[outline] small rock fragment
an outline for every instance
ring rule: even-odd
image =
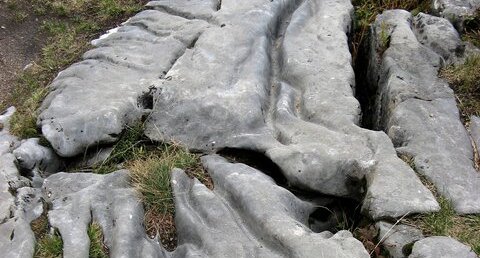
[[[409,258],[470,258],[478,258],[478,256],[474,253],[470,247],[463,244],[452,238],[443,236],[433,236],[421,240],[417,242],[413,245],[412,253]]]

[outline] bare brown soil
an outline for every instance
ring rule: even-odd
[[[19,18],[19,13],[15,10],[11,10],[8,6],[7,1],[0,0],[0,107],[7,105],[5,102],[13,91],[18,74],[28,65],[36,60],[44,41],[40,31],[42,21],[33,14],[21,13],[27,17]]]

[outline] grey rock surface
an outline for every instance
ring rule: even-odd
[[[460,258],[458,257],[467,258],[475,258],[479,257],[471,250],[471,248],[463,244],[452,238],[448,237],[438,236],[434,236],[423,239],[415,243],[412,250],[412,254],[408,258]]]
[[[359,241],[353,238],[350,232],[344,230],[334,234],[328,232],[314,233],[306,225],[310,214],[315,208],[312,204],[302,201],[290,192],[276,184],[273,179],[261,172],[243,164],[233,164],[228,162],[222,157],[214,155],[202,157],[202,161],[212,178],[215,186],[214,191],[210,190],[196,179],[190,179],[182,170],[175,170],[173,174],[172,183],[174,190],[176,209],[176,225],[179,241],[177,249],[172,253],[172,257],[338,257],[370,257]]]
[[[1,224],[0,225],[0,250],[3,257],[22,258],[29,257],[33,257],[34,253],[35,243],[35,238],[33,232],[30,227],[29,222],[22,218],[11,218]]]
[[[474,16],[476,11],[480,8],[480,0],[433,0],[432,5],[432,10],[437,14],[449,20],[460,30],[463,28],[464,21],[470,17]]]
[[[474,144],[477,149],[477,152],[480,145],[480,118],[474,115],[470,117],[470,128],[469,126],[470,134],[471,136]]]
[[[0,252],[3,257],[16,257],[20,258],[27,257],[32,257],[34,252],[35,240],[33,233],[30,227],[30,222],[39,216],[43,210],[41,201],[39,201],[38,196],[34,189],[29,187],[29,180],[20,176],[15,164],[15,158],[13,154],[9,153],[4,155],[0,156]]]
[[[102,175],[87,173],[58,173],[51,176],[46,179],[42,188],[47,201],[52,203],[52,208],[47,212],[50,225],[59,230],[63,241],[63,257],[88,257],[90,241],[87,234],[88,225],[93,222],[100,223],[104,236],[104,242],[108,249],[111,257],[160,257],[163,252],[158,241],[148,238],[143,227],[143,207],[136,192],[129,185],[128,171],[122,170],[106,175]]]
[[[263,153],[279,166],[290,184],[300,188],[337,196],[359,196],[363,190],[367,195],[363,210],[374,218],[401,216],[409,212],[420,213],[438,210],[438,205],[432,195],[421,183],[413,171],[397,157],[390,141],[384,133],[365,130],[358,126],[360,115],[359,103],[354,97],[354,77],[346,33],[350,31],[352,7],[350,1],[222,1],[222,7],[214,16],[214,20],[223,26],[208,28],[197,40],[195,46],[178,59],[164,79],[155,82],[154,108],[146,124],[146,133],[152,140],[180,142],[191,149],[206,152],[213,152],[227,148],[246,149]],[[367,178],[367,189],[361,189],[360,182]]]
[[[39,138],[31,138],[21,142],[21,145],[13,151],[13,153],[20,167],[23,169],[31,171],[35,169],[48,174],[54,173],[58,171],[62,165],[62,161],[60,159],[52,149],[46,147],[39,144]]]
[[[10,118],[12,117],[15,111],[15,107],[9,107],[5,112],[0,115],[0,156],[7,153],[11,151],[18,146],[18,141],[17,137],[14,136],[9,133],[10,124],[9,123]]]
[[[414,244],[417,241],[424,238],[421,230],[415,228],[410,226],[404,225],[396,225],[392,224],[382,221],[376,223],[376,227],[379,231],[378,239],[382,239],[382,245],[388,252],[390,256],[388,257],[397,258],[406,258],[408,255],[407,250],[409,246]]]
[[[221,7],[221,0],[178,0],[174,1],[168,0],[149,1],[146,6],[153,8],[153,9],[162,11],[176,15],[184,17],[188,19],[199,19],[210,20],[213,18],[213,14]]]
[[[0,156],[0,198],[0,221],[3,221],[9,218],[14,206],[14,197],[10,192],[10,182],[15,179],[16,179],[19,174],[14,162],[15,159],[13,155],[9,154],[4,155]]]
[[[131,125],[141,118],[148,106],[143,100],[138,101],[143,92],[148,92],[153,80],[164,76],[173,64],[195,41],[199,35],[208,25],[205,21],[188,19],[154,10],[148,10],[140,13],[130,19],[120,27],[92,42],[97,47],[84,54],[84,60],[70,67],[58,74],[50,87],[52,91],[43,102],[38,122],[44,136],[49,140],[53,147],[60,156],[69,157],[82,153],[88,148],[103,143],[115,142],[126,125]]]
[[[443,58],[445,65],[462,62],[466,56],[465,54],[467,46],[461,39],[457,31],[448,20],[438,17],[422,13],[420,13],[413,17],[412,23],[415,28],[413,31],[418,41],[423,45],[429,48]]]
[[[368,79],[375,84],[377,98],[374,105],[374,125],[376,129],[384,130],[392,140],[399,155],[411,158],[417,172],[423,175],[436,186],[438,192],[452,202],[456,211],[460,213],[480,213],[480,175],[473,166],[473,151],[469,135],[460,120],[453,91],[449,88],[448,84],[437,76],[438,70],[443,66],[443,58],[428,46],[422,45],[416,37],[414,30],[421,29],[411,23],[415,21],[409,12],[398,10],[385,12],[377,18],[373,26],[369,52]],[[382,47],[382,33],[388,33],[388,43],[384,51],[379,51]]]

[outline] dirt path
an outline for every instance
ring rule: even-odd
[[[25,66],[34,61],[41,50],[42,38],[39,34],[39,29],[41,25],[41,21],[32,15],[30,15],[22,20],[15,18],[15,11],[10,10],[5,2],[1,0],[0,5],[0,107],[7,106],[6,102],[13,89],[17,75],[23,70]]]

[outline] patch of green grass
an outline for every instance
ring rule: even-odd
[[[471,115],[480,115],[480,55],[474,55],[469,57],[468,57],[464,64],[458,65],[457,66],[453,65],[447,67],[441,70],[440,76],[448,81],[450,85],[454,90],[458,100],[460,109],[462,113],[462,117],[464,121],[468,121]]]
[[[28,15],[40,15],[43,21],[42,30],[47,37],[45,44],[41,51],[39,59],[35,63],[33,67],[19,75],[16,85],[10,97],[5,102],[0,104],[0,109],[3,110],[12,105],[17,106],[17,111],[12,119],[11,126],[11,132],[21,138],[38,137],[36,122],[37,118],[37,110],[48,91],[46,87],[52,80],[58,72],[80,59],[81,55],[91,47],[89,42],[100,35],[104,31],[116,25],[128,17],[142,9],[145,0],[80,0],[73,1],[55,0],[37,0],[26,2],[19,0],[9,1],[9,9],[17,13],[24,13]]]
[[[108,253],[106,248],[104,244],[103,243],[103,234],[101,226],[97,223],[94,222],[89,225],[87,232],[88,236],[90,240],[89,255],[90,258],[108,258]]]
[[[63,243],[61,237],[58,232],[56,232],[52,235],[47,234],[38,240],[35,251],[34,257],[43,258],[57,258],[62,257],[63,249]]]
[[[355,7],[354,34],[352,41],[352,54],[354,61],[355,61],[359,48],[367,35],[370,24],[375,20],[376,16],[386,10],[393,9],[404,9],[412,12],[414,15],[420,12],[424,12],[428,13],[430,9],[430,1],[426,0],[353,0],[352,2]]]
[[[120,136],[118,140],[113,147],[112,153],[110,155],[103,163],[94,168],[95,173],[104,174],[112,172],[119,169],[117,167],[118,165],[127,161],[136,159],[147,156],[147,149],[146,144],[152,143],[149,139],[144,136],[144,129],[142,123],[138,123],[132,126],[127,126],[123,133]]]
[[[426,215],[421,219],[424,226],[424,231],[431,235],[447,235],[449,230],[453,225],[453,219],[456,214],[450,202],[441,196],[438,200],[441,208],[439,212],[433,213]]]
[[[36,239],[36,243],[35,248],[34,257],[39,258],[55,258],[62,257],[63,249],[63,243],[61,237],[57,231],[52,234],[48,233],[50,228],[48,221],[47,212],[48,211],[44,210],[41,216],[31,222],[30,225]]]
[[[439,212],[422,215],[417,215],[414,219],[409,219],[409,223],[421,229],[426,236],[449,236],[456,239],[465,244],[470,245],[476,253],[480,255],[480,215],[458,215],[456,214],[452,205],[449,201],[442,197],[437,198],[441,208]]]
[[[404,220],[407,224],[421,229],[426,236],[449,236],[458,240],[463,243],[470,245],[477,254],[480,254],[480,215],[469,215],[461,216],[456,214],[453,205],[444,197],[440,196],[435,186],[424,176],[417,172],[413,157],[409,155],[399,154],[400,158],[412,168],[417,174],[421,181],[432,193],[436,198],[440,206],[440,210],[438,212],[420,215],[416,215],[410,218]]]
[[[200,162],[198,155],[190,153],[178,146],[172,145],[163,145],[158,147],[154,150],[143,156],[128,162],[127,167],[131,172],[132,184],[141,194],[147,209],[153,209],[159,213],[172,213],[174,210],[173,197],[170,182],[172,168],[177,168],[191,170],[197,170]]]

